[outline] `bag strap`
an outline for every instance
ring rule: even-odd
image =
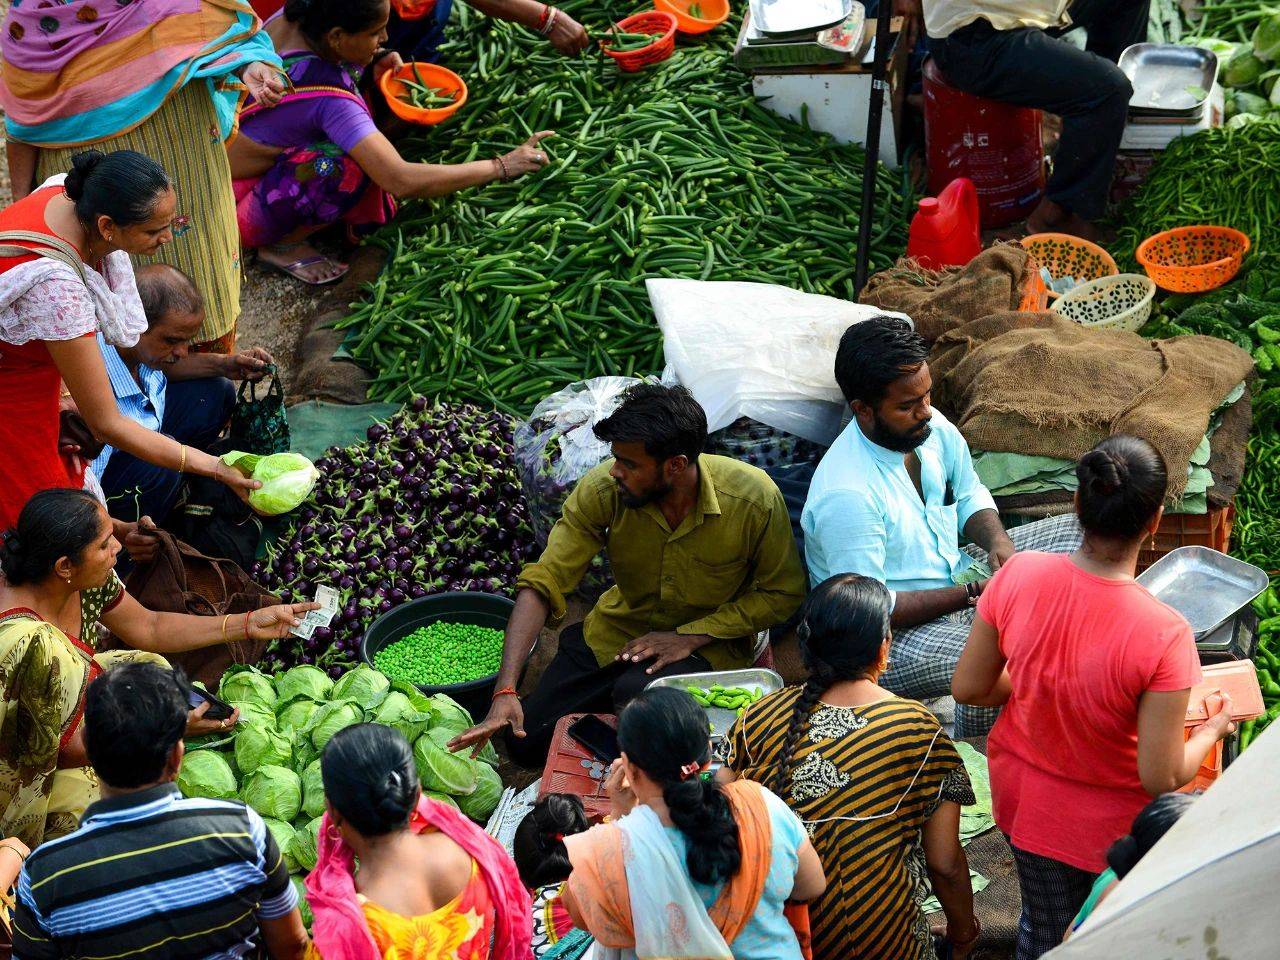
[[[76,273],[83,284],[88,288],[88,281],[84,263],[78,252],[70,244],[58,237],[31,231],[19,230],[0,231],[0,257],[4,258],[37,255],[58,261],[69,267]],[[32,248],[2,241],[25,241],[41,245]]]
[[[278,377],[276,365],[272,364],[268,369],[268,375],[264,379],[267,383],[267,390],[261,400],[278,399],[283,403],[283,390]],[[256,403],[261,402],[256,393],[256,382],[246,379],[240,382],[237,398],[240,403]]]

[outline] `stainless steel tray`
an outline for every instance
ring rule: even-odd
[[[668,687],[684,690],[691,686],[707,689],[716,683],[726,687],[738,687],[759,691],[766,695],[782,689],[784,685],[782,677],[773,670],[761,668],[750,668],[737,670],[693,673],[660,678],[651,682],[647,687]],[[704,707],[711,725],[711,739],[716,740],[724,738],[737,717],[735,711],[713,707]]]
[[[766,36],[783,38],[803,34],[813,35],[822,30],[842,23],[851,13],[852,0],[750,0],[749,7],[754,28]]]
[[[1172,550],[1137,577],[1137,582],[1146,587],[1156,598],[1178,610],[1188,620],[1197,638],[1204,637],[1221,625],[1263,592],[1268,587],[1268,577],[1262,569],[1207,547],[1187,546]]]
[[[1217,57],[1213,52],[1199,47],[1174,44],[1139,43],[1128,47],[1121,55],[1118,64],[1134,88],[1128,107],[1132,113],[1177,113],[1194,115],[1204,104],[1217,76]]]

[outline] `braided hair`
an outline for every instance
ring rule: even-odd
[[[784,797],[793,773],[793,757],[800,737],[819,698],[837,682],[864,679],[878,662],[882,645],[890,630],[891,599],[888,590],[877,580],[855,574],[840,574],[828,578],[810,593],[803,606],[797,637],[809,675],[797,699],[775,771],[774,792]]]

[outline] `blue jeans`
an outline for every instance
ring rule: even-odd
[[[157,466],[117,449],[113,453],[100,480],[107,498],[108,512],[116,519],[133,522],[146,515],[159,525],[163,524],[175,505],[181,488],[181,474],[174,470]],[[217,439],[227,425],[236,401],[235,389],[230,380],[219,377],[172,382],[166,384],[165,411],[160,432],[190,447],[205,451]]]

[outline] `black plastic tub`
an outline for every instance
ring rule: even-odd
[[[476,592],[450,592],[412,600],[382,615],[366,630],[361,645],[361,656],[365,663],[374,668],[374,656],[385,647],[402,639],[417,629],[437,621],[444,621],[502,629],[507,625],[514,603],[506,597]],[[418,684],[417,688],[427,695],[443,692],[466,708],[477,722],[487,714],[496,682],[496,673],[463,683],[437,686]]]

